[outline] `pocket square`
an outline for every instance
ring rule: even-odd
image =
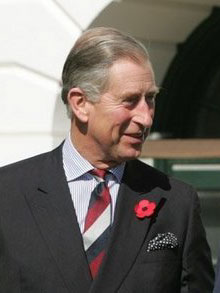
[[[165,233],[158,233],[156,237],[149,241],[147,248],[147,252],[158,250],[162,250],[164,249],[171,248],[172,249],[177,247],[178,246],[178,242],[177,238],[173,233],[169,232]]]

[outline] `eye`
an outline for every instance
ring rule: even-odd
[[[138,97],[140,96],[131,96],[126,98],[125,98],[123,102],[124,105],[130,107],[128,106],[132,107],[130,106],[135,106],[138,102],[140,98]]]

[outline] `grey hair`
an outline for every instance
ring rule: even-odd
[[[76,42],[68,55],[63,68],[62,79],[63,86],[61,96],[63,101],[67,106],[68,114],[71,119],[73,114],[68,104],[67,96],[70,89],[76,87],[80,88],[84,93],[89,101],[94,102],[98,101],[101,93],[105,90],[108,84],[108,75],[109,69],[119,58],[129,58],[138,63],[144,60],[148,60],[149,56],[147,51],[143,44],[132,37],[119,31],[118,29],[103,27],[97,27],[85,31]]]

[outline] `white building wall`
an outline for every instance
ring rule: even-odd
[[[60,100],[60,79],[63,63],[71,47],[80,34],[111,0],[82,0],[78,1],[68,0],[0,0],[0,166],[50,150],[60,143],[65,136],[69,129],[69,121],[66,116],[66,111]]]

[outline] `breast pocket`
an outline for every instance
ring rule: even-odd
[[[181,262],[181,253],[178,248],[165,248],[161,250],[147,251],[147,249],[142,249],[142,250],[138,258],[139,263],[160,262],[167,262],[165,261],[173,262],[171,261],[177,262]]]

